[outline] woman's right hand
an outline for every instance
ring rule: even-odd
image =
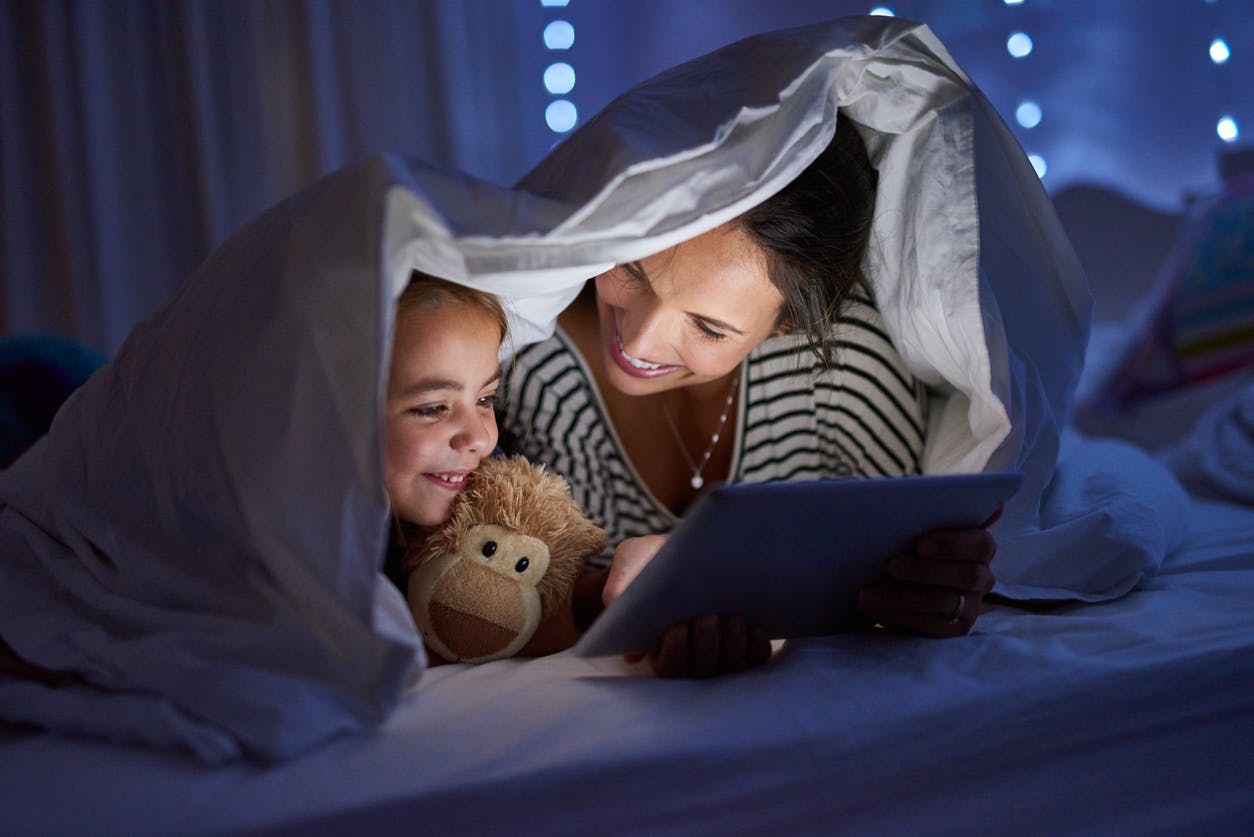
[[[662,677],[706,677],[739,671],[765,663],[772,654],[768,636],[759,629],[748,626],[742,617],[708,614],[692,620],[672,626],[665,631],[656,649],[645,655],[656,674]],[[667,540],[664,534],[627,539],[618,546],[602,594],[603,600],[606,605],[621,594]],[[630,655],[627,660],[635,662],[643,655]]]

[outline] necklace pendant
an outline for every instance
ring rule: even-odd
[[[700,490],[704,484],[704,480],[698,473],[691,478],[690,483],[694,490]]]

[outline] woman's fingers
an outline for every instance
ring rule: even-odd
[[[987,564],[992,560],[996,552],[996,542],[992,535],[984,529],[970,529],[940,530],[931,532],[919,537],[914,543],[910,553],[921,558],[952,561],[974,562]]]
[[[681,623],[670,627],[664,633],[656,651],[649,655],[650,662],[656,674],[660,677],[669,678],[682,677],[686,675],[688,667],[689,645],[689,623]]]
[[[658,677],[706,677],[739,671],[765,663],[771,657],[771,646],[768,636],[760,629],[748,627],[743,617],[708,614],[688,622],[672,626],[664,633],[657,649],[647,657]]]
[[[689,663],[689,675],[695,677],[710,677],[719,672],[721,639],[720,619],[711,613],[693,620],[690,631],[691,645]]]
[[[749,634],[743,617],[732,616],[721,620],[720,642],[717,669],[721,672],[734,672],[744,670],[749,665]]]
[[[869,586],[860,592],[859,607],[865,614],[884,626],[894,630],[936,637],[958,636],[968,633],[982,610],[983,596],[981,592],[903,583],[888,583]]]
[[[983,562],[938,560],[934,558],[921,558],[914,555],[898,555],[888,562],[888,572],[891,577],[900,581],[929,586],[951,588],[962,591],[976,592],[982,595],[992,591],[995,584],[995,578],[988,564]]]

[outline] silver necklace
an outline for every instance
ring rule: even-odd
[[[705,485],[701,473],[711,457],[719,441],[722,430],[725,425],[734,400],[740,376],[739,367],[736,368],[724,407],[716,425],[709,444],[699,462],[694,462],[681,436],[667,403],[665,393],[661,394],[662,408],[669,427],[686,463],[693,473],[690,482],[692,488],[699,491]]]

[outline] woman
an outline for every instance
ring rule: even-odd
[[[667,531],[705,488],[715,482],[917,474],[928,405],[923,387],[913,379],[883,330],[861,270],[874,214],[876,176],[855,126],[842,116],[828,149],[784,190],[734,220],[670,249],[599,275],[561,315],[556,336],[519,353],[509,382],[503,440],[505,447],[550,464],[570,480],[577,498],[619,546],[611,567],[584,578],[581,596],[612,600],[662,543],[653,533]],[[991,535],[976,531],[932,533],[888,565],[895,582],[864,590],[860,605],[868,618],[892,628],[940,637],[969,632],[994,581],[988,566],[994,550]],[[671,629],[651,659],[660,675],[711,674],[762,663],[770,654],[767,638],[738,619],[709,616]]]

